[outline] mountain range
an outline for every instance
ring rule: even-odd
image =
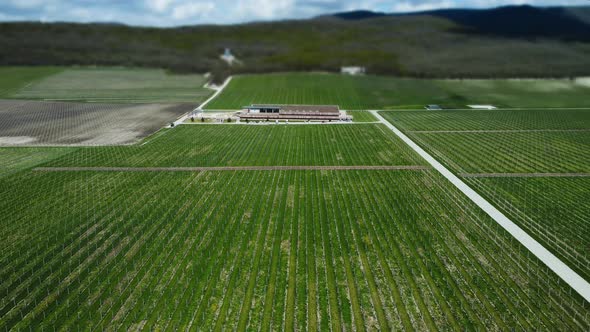
[[[363,20],[375,18],[425,15],[447,19],[461,26],[463,32],[515,38],[560,38],[568,40],[575,40],[590,41],[590,7],[535,7],[528,5],[511,6],[488,9],[447,9],[400,14],[390,14],[361,10],[333,14],[321,17],[334,17],[347,20]]]

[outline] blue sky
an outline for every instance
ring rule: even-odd
[[[263,20],[270,20],[290,18],[305,18],[327,13],[360,9],[388,12],[402,12],[442,8],[461,7],[480,8],[519,4],[528,4],[541,6],[560,5],[590,5],[589,0],[427,0],[400,0],[396,1],[370,0],[0,0],[0,21],[18,21],[25,20],[51,22],[56,21],[83,22],[118,22],[132,25],[155,26],[173,26],[210,23],[227,24]]]

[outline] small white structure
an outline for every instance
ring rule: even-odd
[[[491,110],[498,109],[495,106],[491,105],[467,105],[468,107],[472,109],[487,110]]]
[[[341,68],[341,74],[354,75],[363,75],[366,73],[366,69],[365,67],[355,66],[344,66],[342,67]]]
[[[442,107],[438,105],[432,104],[430,105],[425,106],[425,109],[428,110],[442,110]]]
[[[220,56],[221,59],[226,62],[231,66],[234,62],[236,59],[234,55],[232,54],[230,49],[229,48],[225,48],[224,54]]]

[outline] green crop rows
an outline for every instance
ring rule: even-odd
[[[3,86],[2,79],[0,79],[0,97],[18,99],[32,99],[104,102],[108,103],[131,102],[151,103],[158,102],[197,102],[205,100],[207,96],[211,94],[211,90],[203,88],[206,80],[202,75],[181,75],[168,73],[163,70],[153,69],[113,68],[106,67],[92,68],[68,68],[59,70],[51,68],[17,68],[18,73],[8,72],[6,78],[6,90],[10,93],[2,93]],[[20,83],[21,79],[17,79],[23,71],[26,79],[28,71],[35,74],[34,79],[27,79],[25,84]],[[1,69],[0,73],[4,72],[10,69]]]
[[[583,132],[516,132],[502,133],[498,132],[488,133],[426,133],[417,135],[419,142],[425,146],[436,147],[436,157],[450,165],[459,173],[533,173],[537,172],[548,173],[590,173],[590,131]]]
[[[27,147],[21,148],[0,148],[0,178],[20,171],[34,167],[45,162],[75,151],[77,149],[71,148],[43,147],[39,148]]]
[[[465,177],[465,181],[501,210],[586,279],[590,281],[590,240],[588,236],[590,200],[588,196],[588,178],[568,177],[551,178],[556,175],[578,174],[587,176],[590,172],[590,110],[532,110],[413,112],[382,112],[383,116],[403,130],[415,141],[458,175],[483,174],[509,176],[500,178],[478,177]],[[533,178],[514,177],[528,174],[547,177]]]
[[[441,80],[411,79],[371,76],[352,77],[335,74],[317,73],[289,73],[285,74],[250,75],[236,76],[220,96],[207,105],[207,109],[239,109],[252,103],[321,104],[335,104],[346,110],[364,110],[369,109],[422,108],[428,104],[438,104],[451,108],[464,108],[470,104],[490,104],[502,107],[590,107],[590,101],[587,97],[590,92],[590,87],[575,81],[563,80]]]
[[[376,122],[377,120],[370,112],[366,111],[352,110],[354,111],[348,111],[347,114],[353,116],[353,122]]]
[[[388,119],[395,122],[397,127],[408,131],[447,131],[510,130],[562,130],[585,129],[590,128],[590,109],[524,109],[522,110],[500,110],[488,111],[466,110],[447,110],[439,112],[429,111],[383,112],[381,114]]]
[[[293,170],[178,172],[137,170],[142,167],[340,165],[427,165],[424,161],[382,124],[338,124],[334,125],[286,125],[188,124],[162,130],[137,145],[69,148],[0,148],[0,265],[0,330],[335,330],[590,330],[589,304],[433,169],[379,170]],[[37,171],[37,167],[136,167],[135,171]],[[586,238],[569,232],[570,238],[582,242]],[[516,198],[511,205],[518,209],[523,203]],[[573,206],[574,192],[566,203]]]
[[[26,87],[46,77],[59,73],[61,69],[54,67],[0,67],[0,98],[10,98],[21,89]]]
[[[123,167],[204,166],[253,166],[296,165],[410,165],[425,164],[408,147],[383,125],[366,124],[358,125],[276,125],[267,126],[198,124],[200,125],[183,125],[173,129],[164,129],[138,146],[98,147],[81,148],[76,152],[52,161],[48,166],[119,166]]]
[[[588,330],[587,306],[502,230],[433,171],[268,171],[258,172],[145,173],[30,173],[1,179],[1,217],[0,322],[1,329],[157,329],[297,329],[301,330],[382,329],[550,329]]]
[[[590,260],[590,253],[587,249],[590,242],[590,224],[587,219],[590,214],[590,178],[567,178],[500,178],[468,179],[468,183],[488,197],[497,202],[501,208],[516,218],[528,229],[533,230],[539,227],[537,220],[543,220],[547,231],[538,233],[544,243],[554,243],[561,253],[568,256],[570,262],[579,270],[588,270],[590,266],[586,265]]]

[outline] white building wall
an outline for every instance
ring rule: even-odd
[[[341,67],[341,72],[342,74],[355,75],[360,75],[365,74],[366,70],[365,71],[365,67],[355,66],[348,66],[346,67]]]

